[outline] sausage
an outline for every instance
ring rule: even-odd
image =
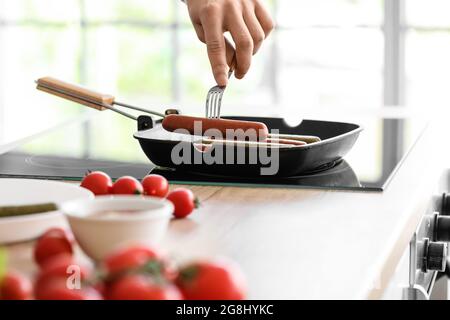
[[[281,139],[269,137],[265,142],[270,143],[282,144],[300,146],[308,144],[304,141],[287,139]]]
[[[200,142],[204,145],[209,145],[211,146],[215,144],[221,144],[235,146],[255,147],[259,147],[276,148],[274,147],[283,148],[294,147],[300,145],[300,144],[281,143],[275,142],[269,142],[269,140],[259,141],[240,141],[224,140],[205,138]],[[301,144],[305,146],[306,143]]]
[[[284,134],[269,134],[269,135],[268,139],[272,139],[289,140],[293,140],[300,141],[304,142],[308,144],[318,142],[322,141],[321,140],[320,138],[316,136],[304,135]]]
[[[223,139],[229,139],[228,134],[235,132],[237,136],[233,136],[233,140],[265,140],[269,134],[267,126],[263,123],[259,122],[224,119],[213,119],[172,114],[165,117],[162,122],[162,126],[165,130],[173,132],[178,129],[182,129],[186,130],[193,135],[202,135],[208,134],[207,130],[212,129],[218,130],[222,135]],[[233,130],[233,132],[227,132],[227,130]],[[243,135],[241,131],[235,131],[238,130],[243,130]]]

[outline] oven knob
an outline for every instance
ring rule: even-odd
[[[430,270],[435,271],[443,271],[445,270],[447,255],[447,243],[443,242],[436,242],[432,241],[428,238],[423,238],[423,240],[417,243],[417,267],[423,271],[421,272],[426,272]]]
[[[448,193],[443,193],[442,197],[441,212],[442,215],[450,215],[450,194]]]
[[[441,271],[445,271],[447,254],[447,243],[441,242],[429,242],[426,251],[426,256],[423,258],[426,259],[426,263],[424,263],[424,267],[428,270]]]
[[[443,216],[435,214],[434,220],[433,237],[435,241],[437,241],[450,242],[450,216]]]

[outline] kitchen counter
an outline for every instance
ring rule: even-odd
[[[214,256],[224,256],[236,261],[246,274],[249,285],[249,298],[254,299],[373,299],[381,297],[427,206],[432,195],[438,192],[438,181],[449,161],[446,152],[435,138],[446,127],[438,121],[434,121],[416,144],[384,192],[362,192],[224,187],[189,186],[201,200],[201,207],[188,219],[172,221],[167,235],[162,245],[163,250],[178,260],[183,261],[197,257]],[[7,246],[11,256],[11,267],[33,273],[34,266],[29,262],[32,242]]]

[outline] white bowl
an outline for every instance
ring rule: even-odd
[[[65,202],[85,199],[83,200],[94,199],[93,193],[86,189],[73,184],[63,182],[32,179],[22,179],[0,178],[0,206],[12,206],[27,205],[45,203],[54,203],[58,206]],[[62,213],[59,210],[55,211],[20,216],[6,217],[0,217],[0,244],[12,243],[21,241],[25,241],[37,238],[51,227],[60,227],[67,228],[67,223]]]
[[[82,250],[91,258],[98,261],[102,259],[110,253],[120,247],[133,244],[138,244],[155,245],[162,239],[167,229],[173,210],[173,205],[169,200],[152,197],[128,196],[99,196],[92,200],[84,200],[68,202],[61,205],[60,209],[66,216],[73,233]],[[92,214],[104,211],[139,211],[139,212],[120,215],[109,217],[100,217]]]

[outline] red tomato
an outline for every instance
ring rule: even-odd
[[[102,300],[102,297],[98,291],[92,287],[86,286],[79,289],[74,289],[70,288],[67,284],[67,279],[64,277],[54,277],[45,282],[40,289],[36,293],[35,298],[38,300]]]
[[[107,285],[102,279],[98,279],[98,281],[95,281],[92,286],[102,297],[105,297]]]
[[[145,177],[142,181],[142,185],[144,190],[144,194],[150,196],[162,197],[163,198],[167,195],[169,188],[169,184],[167,180],[167,179],[160,175],[154,174],[150,174]]]
[[[11,271],[6,274],[0,279],[0,300],[27,300],[31,298],[32,290],[32,285],[30,281],[22,275],[16,272],[11,272]]]
[[[229,263],[221,262],[195,262],[181,269],[176,283],[187,300],[240,300],[245,299],[246,291],[245,280],[240,270],[235,266]]]
[[[39,297],[42,293],[42,289],[45,288],[47,283],[52,281],[55,278],[63,278],[67,280],[70,277],[79,277],[77,281],[83,281],[87,279],[89,275],[90,271],[88,268],[75,262],[73,256],[69,254],[60,254],[60,255],[52,257],[48,259],[42,264],[41,269],[36,279],[35,286],[35,295]]]
[[[106,173],[99,171],[95,171],[86,175],[83,179],[81,183],[81,187],[88,189],[96,195],[105,195],[110,193],[113,184],[111,179]]]
[[[108,289],[106,297],[110,300],[181,300],[182,296],[178,288],[174,285],[168,282],[162,283],[153,279],[152,277],[139,274],[131,274],[122,277],[112,283]]]
[[[177,218],[183,218],[190,214],[194,209],[198,207],[198,201],[191,190],[184,188],[177,188],[172,191],[168,194],[167,199],[173,203],[174,207],[174,216]]]
[[[47,231],[38,239],[34,248],[34,258],[37,264],[41,265],[49,258],[61,254],[73,254],[73,239],[67,232],[60,228],[52,228]]]
[[[110,255],[104,260],[105,270],[110,274],[122,272],[131,269],[137,268],[142,266],[151,260],[158,260],[162,257],[154,250],[148,247],[144,246],[140,246],[136,245],[138,246],[128,247],[114,252]]]
[[[112,194],[129,194],[134,195],[143,193],[143,188],[141,184],[138,180],[133,177],[129,176],[124,176],[116,180],[112,187]]]

